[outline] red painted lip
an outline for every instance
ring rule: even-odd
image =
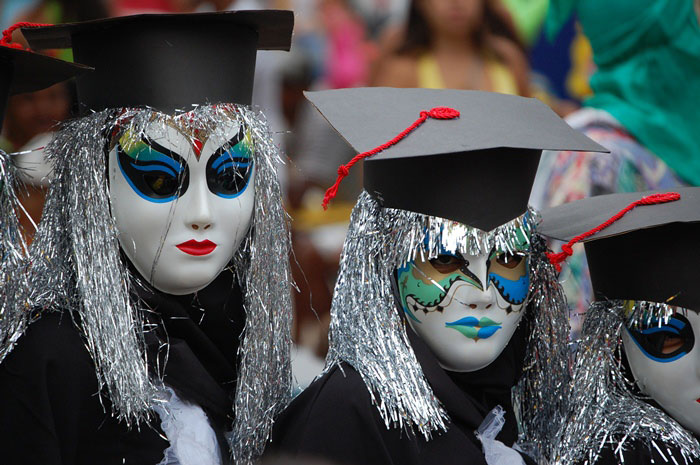
[[[192,239],[188,241],[177,245],[176,246],[177,248],[186,253],[191,255],[200,256],[206,255],[212,252],[218,245],[208,240],[201,241],[201,242]]]
[[[700,403],[700,398],[699,398],[695,400],[697,401],[696,402]]]

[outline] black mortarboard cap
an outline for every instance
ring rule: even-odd
[[[584,240],[584,246],[596,299],[616,299],[639,300],[672,304],[700,311],[700,269],[696,263],[700,254],[700,188],[679,188],[672,191],[680,194],[680,199],[656,205],[638,206],[601,231]],[[537,230],[542,234],[557,239],[567,241],[601,224],[633,202],[660,191],[642,192],[595,196],[542,211],[543,220]]]
[[[10,46],[0,45],[0,128],[4,113],[8,96],[21,93],[41,90],[90,70],[91,68],[78,64],[68,62],[19,48],[14,48]]]
[[[75,60],[95,67],[96,72],[78,79],[78,97],[83,111],[110,108],[147,106],[169,113],[181,108],[188,112],[193,104],[235,103],[251,104],[256,54],[256,50],[289,50],[294,20],[292,11],[269,10],[255,11],[250,10],[215,13],[180,14],[147,14],[104,19],[22,30],[33,49],[72,47]]]
[[[454,220],[488,232],[525,212],[542,149],[608,152],[604,148],[569,126],[545,105],[535,99],[479,91],[381,88],[355,88],[304,93],[334,128],[357,152],[365,152],[385,143],[410,126],[423,111],[438,107],[448,107],[460,112],[459,118],[440,120],[431,118],[394,145],[366,159],[364,165],[364,188],[385,207],[397,208]]]

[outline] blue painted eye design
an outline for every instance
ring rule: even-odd
[[[184,194],[189,184],[189,172],[186,162],[176,153],[151,140],[145,138],[139,141],[124,144],[121,138],[116,145],[118,165],[126,180],[138,195],[149,201],[159,203],[169,202]]]
[[[494,285],[505,301],[513,305],[519,305],[524,303],[529,291],[529,276],[527,268],[527,261],[525,255],[505,253],[497,253],[493,252],[489,262],[489,272],[488,276],[490,283]],[[526,263],[521,273],[517,273],[517,269],[524,262]]]
[[[252,150],[246,137],[245,129],[242,125],[240,130],[234,137],[212,154],[207,164],[206,173],[208,188],[213,194],[225,198],[234,198],[242,194],[247,187],[253,170]]]
[[[694,333],[691,325],[685,317],[681,313],[676,313],[668,320],[667,324],[659,325],[658,320],[650,323],[648,326],[642,329],[627,329],[632,339],[646,356],[655,361],[666,363],[677,360],[691,351],[694,345]]]

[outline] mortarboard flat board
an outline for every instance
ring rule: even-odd
[[[4,113],[8,96],[20,93],[40,90],[92,70],[92,68],[80,64],[68,62],[26,50],[0,45],[0,122]]]
[[[256,50],[290,50],[294,18],[292,11],[270,10],[258,11],[248,10],[213,13],[175,14],[147,14],[104,19],[45,27],[24,28],[23,33],[33,48],[40,49],[72,47],[76,61],[95,67],[96,72],[78,79],[78,96],[83,112],[122,107],[149,107],[166,112],[178,110],[190,111],[192,105],[203,104],[230,103],[251,104],[256,55]]]
[[[697,264],[700,249],[700,188],[679,188],[672,191],[680,193],[680,200],[656,205],[648,205],[635,208],[611,225],[584,241],[584,246],[596,299],[616,299],[641,300],[671,304],[700,311],[700,269]],[[541,234],[557,239],[567,241],[601,224],[631,203],[653,193],[667,191],[651,191],[595,196],[541,211],[543,221],[537,229]]]
[[[355,88],[304,93],[311,102],[355,151],[364,152],[381,145],[407,128],[419,115],[421,111],[442,106],[450,107],[460,112],[459,118],[447,120],[429,119],[398,143],[364,161],[364,188],[385,207],[397,208],[450,219],[487,231],[491,230],[524,213],[542,150],[565,150],[607,152],[605,148],[569,126],[545,105],[535,99],[480,91],[380,88]]]

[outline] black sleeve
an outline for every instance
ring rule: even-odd
[[[336,368],[318,379],[299,395],[281,415],[276,422],[267,456],[287,456],[311,459],[324,459],[339,465],[410,465],[418,463],[416,444],[398,429],[387,429],[371,399],[366,387],[359,374],[347,365],[343,365],[343,371]]]
[[[89,424],[104,416],[99,403],[97,381],[93,364],[80,336],[71,319],[58,313],[50,313],[31,325],[13,350],[0,365],[0,453],[3,463],[20,464],[66,465],[76,463],[78,446],[84,431],[99,426]]]

